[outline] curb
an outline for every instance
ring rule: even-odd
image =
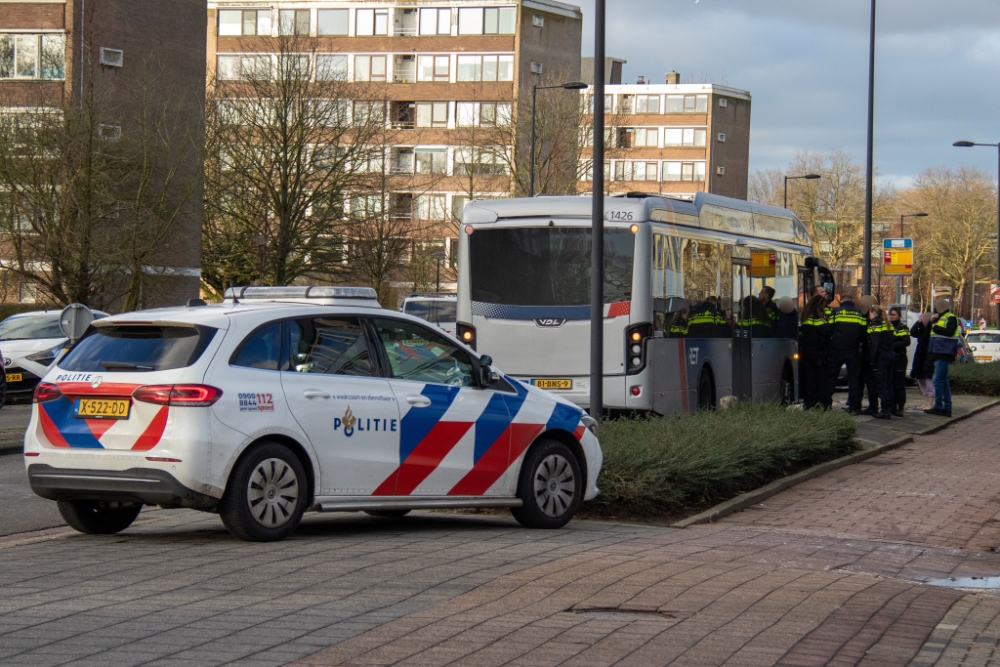
[[[817,465],[795,474],[782,478],[764,486],[721,503],[706,511],[670,525],[671,528],[684,528],[697,524],[714,522],[728,515],[747,508],[800,483],[846,466],[862,462],[879,454],[913,442],[913,436],[904,436],[888,443],[857,452]]]
[[[706,511],[670,525],[671,528],[685,528],[692,525],[714,522],[728,515],[747,508],[800,483],[843,467],[861,462],[884,452],[892,450],[914,441],[914,436],[923,436],[936,433],[953,424],[1000,405],[1000,400],[994,400],[959,416],[951,418],[941,423],[911,435],[903,436],[886,444],[873,447],[824,463],[819,464],[801,472],[782,478],[748,493],[741,494]]]

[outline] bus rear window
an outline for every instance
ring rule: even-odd
[[[591,244],[591,228],[540,227],[528,228],[476,230],[469,238],[470,250],[471,297],[473,301],[509,305],[536,306],[577,306],[590,304]],[[631,300],[635,238],[629,229],[606,229],[605,234],[605,268],[604,297],[605,303]]]
[[[213,338],[218,329],[202,326],[133,325],[95,327],[82,338],[58,364],[59,368],[69,371],[88,372],[143,372],[178,369],[189,366],[196,362]]]
[[[403,311],[432,323],[453,323],[457,320],[456,309],[456,301],[451,301],[442,300],[440,301],[411,301],[406,303]]]

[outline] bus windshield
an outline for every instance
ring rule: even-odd
[[[421,318],[429,322],[436,323],[452,323],[456,321],[456,302],[452,300],[443,300],[429,301],[407,301],[404,306],[404,312]]]
[[[471,297],[473,301],[497,304],[527,306],[589,306],[591,290],[591,228],[533,227],[522,228],[476,230],[469,238],[470,258]],[[605,259],[604,302],[609,303],[631,300],[635,238],[629,229],[605,229]]]

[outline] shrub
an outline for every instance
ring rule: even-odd
[[[951,383],[952,391],[956,393],[992,396],[1000,396],[1000,361],[985,363],[960,363],[952,364],[949,369],[949,378]]]
[[[604,455],[604,462],[598,483],[601,492],[594,501],[595,509],[643,514],[672,513],[729,498],[801,468],[850,453],[855,430],[854,418],[841,411],[811,411],[789,410],[779,405],[742,405],[729,410],[664,417],[640,418],[603,422],[598,431]]]

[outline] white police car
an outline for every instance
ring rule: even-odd
[[[379,308],[372,289],[335,287],[235,288],[224,303],[136,312],[95,321],[81,340],[51,368],[38,386],[25,442],[25,460],[31,486],[38,495],[57,501],[67,524],[84,533],[115,533],[129,526],[144,504],[217,511],[230,532],[245,540],[266,541],[284,538],[297,526],[304,511],[360,511],[398,517],[415,508],[509,507],[521,525],[554,529],[566,525],[584,499],[594,498],[602,456],[590,417],[566,400],[505,377],[461,343],[413,317]]]

